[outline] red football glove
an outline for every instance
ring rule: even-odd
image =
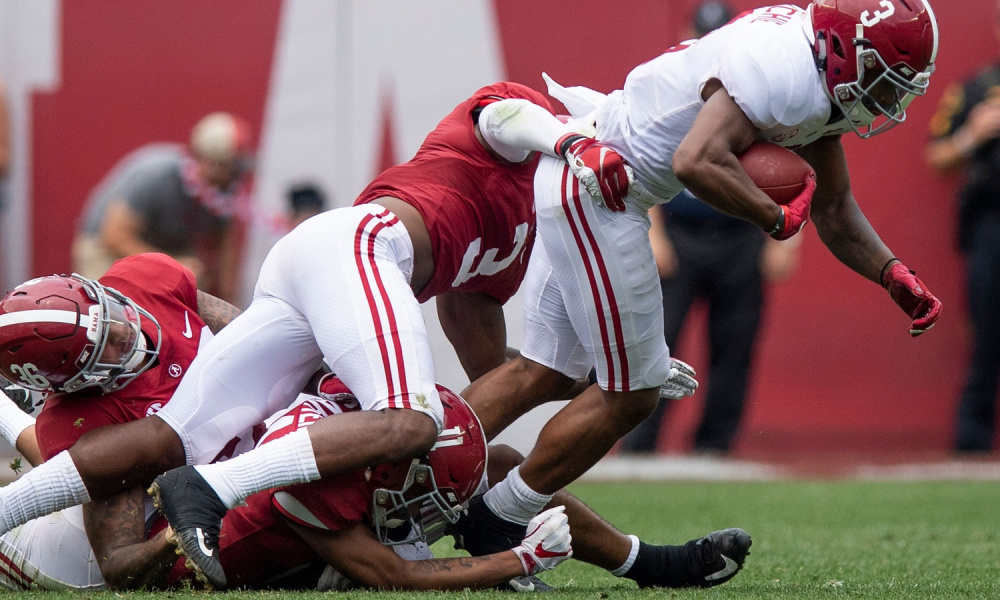
[[[908,269],[902,264],[898,262],[891,266],[882,276],[882,284],[896,304],[913,319],[909,332],[914,337],[922,334],[933,326],[940,316],[942,304],[926,287],[920,279],[916,277],[915,272]]]
[[[785,205],[780,206],[782,214],[775,226],[767,233],[777,240],[786,240],[798,233],[805,226],[808,221],[812,199],[817,186],[814,174],[809,174],[805,180],[803,189],[801,193]]]
[[[566,159],[571,170],[593,199],[603,204],[612,211],[619,212],[626,210],[624,199],[628,194],[632,175],[631,168],[626,165],[618,153],[597,141],[576,133],[571,133],[561,137],[555,145],[555,152]]]

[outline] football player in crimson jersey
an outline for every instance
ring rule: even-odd
[[[315,587],[324,564],[332,564],[342,576],[373,587],[419,589],[487,587],[556,566],[571,555],[568,527],[560,506],[538,521],[539,530],[511,552],[485,559],[443,559],[428,569],[401,559],[432,558],[425,541],[440,539],[446,526],[485,480],[486,446],[481,427],[466,403],[450,391],[440,387],[446,427],[434,448],[424,457],[341,474],[316,482],[254,495],[224,520],[222,558],[234,585],[241,587]],[[94,544],[83,535],[78,506],[32,521],[0,537],[0,586],[12,589],[79,589],[166,587],[191,574],[178,559],[163,518],[151,518],[140,497],[120,494],[97,502],[105,520],[87,523]],[[261,443],[267,443],[328,417],[359,410],[358,403],[338,379],[328,378],[320,388],[321,397],[303,395],[292,407],[273,416],[261,430]],[[11,431],[8,408],[17,408],[6,399],[0,409],[0,430]],[[18,450],[30,450],[18,442]],[[94,526],[104,530],[95,536]]]
[[[219,588],[225,585],[214,551],[221,515],[248,495],[270,487],[318,479],[321,475],[422,454],[431,447],[441,426],[441,411],[420,301],[438,295],[443,325],[471,379],[502,362],[506,351],[502,305],[519,286],[534,237],[533,180],[539,153],[526,151],[515,161],[506,159],[485,141],[476,122],[483,107],[508,97],[533,102],[548,112],[548,102],[539,93],[518,84],[501,83],[483,88],[461,104],[429,135],[413,160],[380,175],[352,207],[329,211],[307,220],[275,245],[263,264],[253,300],[248,309],[200,350],[171,400],[154,418],[135,421],[80,441],[65,457],[46,463],[0,493],[0,532],[50,511],[126,489],[176,465],[206,463],[224,449],[224,441],[290,403],[324,361],[355,391],[363,410],[336,420],[329,419],[248,454],[218,470],[180,469],[153,486],[184,550]],[[618,155],[555,120],[532,134],[545,140],[539,149],[570,162],[585,184],[613,205],[628,191],[627,171]]]
[[[14,441],[32,462],[52,458],[50,484],[61,487],[74,470],[65,470],[66,461],[72,462],[73,452],[65,453],[77,440],[103,436],[107,426],[134,422],[155,413],[168,402],[204,339],[210,338],[240,312],[234,306],[198,290],[192,272],[162,253],[133,254],[118,261],[97,281],[73,275],[43,277],[25,282],[0,299],[0,374],[26,388],[46,391],[49,395],[35,423],[12,404],[1,406],[4,438]],[[77,526],[73,535],[83,538],[80,528],[85,525],[94,537],[108,534],[100,525],[106,516],[99,503],[85,503],[81,517],[66,517]],[[132,498],[141,508],[145,487],[141,481],[113,499]],[[254,441],[249,431],[232,440],[228,448],[233,452],[252,448]],[[140,444],[136,448],[149,461],[157,460],[158,449]],[[108,552],[107,560],[133,560],[125,554]],[[85,487],[75,503],[88,501]],[[114,462],[114,454],[105,458]]]
[[[538,568],[551,568],[568,556],[568,536],[561,522],[562,509],[579,535],[573,541],[574,557],[621,575],[620,567],[628,561],[632,537],[622,534],[571,495],[561,491],[552,501],[553,512],[538,521],[548,531],[511,551],[500,552],[486,560],[462,558],[436,560],[432,563],[410,562],[433,558],[427,545],[440,538],[462,503],[482,485],[487,452],[481,427],[465,401],[439,385],[447,425],[431,453],[419,459],[348,472],[318,481],[255,494],[224,517],[220,557],[231,585],[248,588],[271,587],[327,589],[349,583],[384,589],[441,589],[489,587]],[[192,576],[183,559],[177,559],[162,517],[148,520],[140,498],[121,496],[102,502],[107,519],[99,524],[108,531],[92,549],[79,523],[78,507],[32,521],[0,537],[0,586],[10,589],[93,590],[105,588],[122,589],[171,586]],[[259,443],[266,444],[324,418],[358,410],[357,401],[337,378],[323,379],[317,396],[302,395],[293,406],[271,417]],[[676,587],[705,584],[705,575],[723,571],[727,580],[742,566],[745,555],[739,555],[734,568],[722,560],[717,533],[681,546],[658,546],[659,550],[677,557],[677,569],[656,573],[656,579],[639,584]],[[508,447],[490,446],[489,479],[501,479],[522,457]],[[6,437],[14,429],[6,405],[13,405],[0,397],[0,428]],[[130,562],[107,559],[112,552],[135,557]],[[536,553],[538,543],[549,552]]]
[[[584,88],[564,88],[549,80],[549,91],[576,116],[594,123],[597,140],[619,153],[634,171],[635,182],[620,214],[594,201],[568,174],[565,163],[542,157],[535,178],[538,241],[525,281],[525,340],[520,356],[476,381],[464,393],[491,437],[536,404],[556,398],[574,381],[596,364],[597,381],[550,420],[523,465],[470,507],[468,525],[481,518],[499,547],[520,536],[529,520],[548,502],[549,495],[573,481],[609,451],[615,442],[650,414],[670,373],[657,274],[648,239],[648,208],[667,201],[685,187],[715,208],[759,225],[778,240],[794,236],[811,216],[825,245],[845,265],[884,288],[910,319],[909,333],[916,337],[935,325],[942,304],[879,238],[854,199],[840,135],[847,133],[869,137],[903,122],[910,100],[926,91],[938,50],[938,26],[927,0],[813,0],[806,9],[787,4],[751,10],[698,40],[689,41],[631,70],[622,89],[607,96]],[[793,148],[814,167],[817,177],[806,181],[801,195],[781,207],[750,181],[736,157],[758,139]],[[504,139],[553,118],[520,101],[508,100],[486,107],[480,119],[490,123],[494,112],[504,112],[503,127],[483,129]],[[490,542],[470,549],[473,554],[490,551]],[[491,536],[475,536],[474,542],[489,542]]]

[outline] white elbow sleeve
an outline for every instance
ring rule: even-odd
[[[505,99],[490,104],[484,107],[479,117],[479,128],[485,140],[495,152],[511,162],[521,162],[528,158],[531,152],[537,151],[555,156],[554,147],[559,138],[571,129],[542,107],[523,99]]]

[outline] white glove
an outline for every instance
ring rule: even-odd
[[[27,389],[14,383],[10,383],[3,388],[3,393],[25,413],[33,416],[40,411],[45,399],[45,393]],[[7,382],[3,378],[0,382]]]
[[[567,517],[564,513],[565,507],[559,506],[543,512],[532,519],[527,527],[528,533],[523,540],[520,546],[512,549],[522,563],[525,575],[531,575],[544,570],[550,570],[572,556],[571,539]]]
[[[666,382],[661,385],[660,392],[660,399],[678,400],[684,397],[693,395],[699,384],[695,378],[696,372],[691,366],[684,362],[671,357],[670,373]]]

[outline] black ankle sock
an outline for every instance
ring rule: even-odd
[[[633,579],[642,587],[658,586],[665,587],[679,587],[690,585],[688,572],[686,566],[684,546],[654,546],[640,541],[639,548],[635,561],[632,566],[623,576]]]

